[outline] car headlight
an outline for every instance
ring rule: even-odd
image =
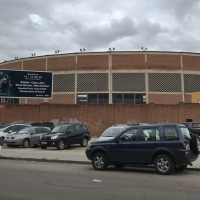
[[[41,134],[40,139],[42,139],[43,134],[42,136]]]
[[[90,143],[87,147],[89,149],[91,145]]]
[[[52,140],[57,138],[59,136],[52,136],[51,138]]]

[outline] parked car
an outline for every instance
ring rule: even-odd
[[[72,124],[68,123],[70,124],[62,124],[55,127],[51,132],[46,135],[41,136],[40,140],[40,144],[42,149],[46,149],[48,147],[57,147],[58,150],[62,150],[66,147],[68,147],[73,144],[79,144],[83,147],[86,147],[88,143],[88,142],[91,138],[90,133],[86,125],[80,123],[78,124]]]
[[[125,124],[116,124],[114,125],[113,125],[105,130],[102,134],[98,139],[98,141],[107,140],[111,140],[118,135],[123,131],[128,128],[131,127]]]
[[[2,140],[3,142],[5,138],[9,135],[11,135],[26,127],[30,127],[32,125],[24,124],[11,124],[5,127],[0,130],[0,137]]]
[[[0,130],[1,130],[6,127],[10,125],[11,124],[2,124],[4,125],[0,125]]]
[[[118,136],[111,140],[103,141],[98,141],[90,143],[90,144],[86,150],[86,155],[88,159],[92,161],[93,168],[97,170],[105,170],[109,165],[113,165],[119,168],[123,167],[126,164],[153,164],[157,172],[164,175],[170,173],[174,170],[181,171],[187,168],[187,164],[192,165],[191,163],[195,161],[198,157],[199,151],[197,143],[197,135],[190,136],[189,131],[185,125],[181,124],[154,124],[156,125],[151,125],[133,126],[119,134]]]
[[[52,131],[54,127],[54,126],[53,122],[49,121],[45,121],[47,122],[32,122],[31,125],[34,126],[38,126],[49,127]]]
[[[186,123],[182,123],[185,124],[187,126],[191,134],[198,134],[200,137],[200,124],[197,122],[184,122]]]
[[[10,136],[7,136],[5,140],[5,144],[7,144],[7,146],[21,146],[25,148],[29,147],[31,145],[38,146],[40,138],[40,136],[49,133],[51,131],[49,127],[38,127],[30,126],[25,128],[24,128],[19,131],[16,133]]]

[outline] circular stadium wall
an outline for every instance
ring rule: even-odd
[[[148,51],[136,52],[126,52],[110,51],[108,52],[84,52],[68,54],[56,54],[43,56],[22,58],[16,60],[6,61],[0,64],[0,69],[24,70],[49,71],[53,72],[53,99],[19,99],[19,103],[36,104],[46,102],[60,104],[76,104],[80,103],[107,104],[112,104],[118,102],[124,103],[139,104],[153,103],[158,104],[177,104],[181,102],[191,103],[191,93],[200,91],[200,53],[172,52],[152,52]],[[1,98],[1,103],[5,100]]]

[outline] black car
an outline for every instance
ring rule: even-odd
[[[182,123],[185,124],[187,126],[191,134],[198,134],[200,137],[200,124],[197,122],[184,122],[186,123]]]
[[[197,141],[198,137],[195,135],[190,136],[189,130],[185,125],[181,124],[155,124],[157,125],[152,125],[134,126],[130,128],[125,130],[112,140],[92,142],[86,150],[86,155],[88,159],[92,161],[93,168],[97,170],[105,170],[109,165],[113,165],[119,168],[123,167],[126,164],[142,164],[146,165],[153,164],[156,170],[160,174],[168,174],[174,170],[179,171],[186,169],[188,164],[192,166],[191,162],[193,162],[197,159],[199,152]]]
[[[62,150],[66,147],[68,147],[73,144],[79,144],[83,147],[86,147],[88,143],[88,142],[91,138],[90,133],[87,127],[83,124],[62,124],[58,126],[57,126],[48,134],[41,136],[40,140],[40,144],[42,149],[46,149],[48,147],[57,147],[57,149]]]

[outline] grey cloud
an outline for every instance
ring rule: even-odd
[[[78,43],[86,47],[93,48],[95,48],[95,46],[103,47],[104,46],[105,47],[114,41],[115,41],[122,38],[131,36],[137,33],[137,30],[136,30],[134,21],[130,18],[126,17],[120,20],[113,19],[111,20],[109,25],[101,25],[88,28],[80,25],[79,26],[74,33],[73,38],[72,38],[75,43]]]
[[[0,47],[0,62],[4,60],[14,59],[15,56],[22,57],[30,56],[34,52],[38,55],[45,55],[54,53],[58,48],[62,53],[66,52],[71,53],[85,47],[87,51],[107,51],[109,47],[114,46],[118,50],[141,50],[142,45],[148,47],[148,50],[165,51],[199,51],[199,35],[200,29],[198,25],[200,14],[199,10],[200,6],[200,0],[152,0],[147,2],[146,0],[109,0],[59,0],[55,1],[39,0],[0,0],[1,9],[0,16]],[[42,23],[30,19],[30,15],[38,15]]]

